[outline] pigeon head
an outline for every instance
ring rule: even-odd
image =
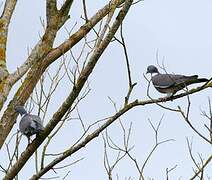
[[[16,106],[15,109],[16,112],[22,115],[27,114],[27,112],[24,107],[25,106]]]
[[[149,73],[153,74],[154,73],[159,73],[158,69],[153,65],[149,65],[147,68],[147,70],[146,74]]]

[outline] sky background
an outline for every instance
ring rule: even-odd
[[[138,83],[133,92],[131,100],[137,99],[142,100],[148,99],[146,93],[147,83],[143,76],[146,71],[147,66],[151,64],[157,65],[156,53],[158,50],[160,63],[164,62],[167,72],[180,74],[191,75],[197,74],[201,77],[211,78],[212,40],[212,27],[211,23],[212,15],[212,2],[208,0],[196,1],[198,0],[180,0],[176,1],[168,0],[147,0],[133,6],[128,13],[123,25],[125,39],[127,46],[131,67],[133,81]],[[187,179],[193,175],[192,168],[194,165],[190,159],[186,142],[186,137],[193,138],[193,149],[194,155],[198,160],[198,152],[205,158],[211,153],[211,147],[207,144],[195,134],[191,130],[179,114],[162,109],[156,105],[148,105],[144,107],[136,107],[121,117],[124,124],[127,129],[132,121],[132,129],[130,145],[135,146],[132,153],[141,165],[154,144],[154,133],[148,121],[149,118],[156,125],[164,114],[159,136],[159,140],[172,139],[176,140],[173,142],[169,142],[160,146],[154,154],[144,170],[144,175],[146,178],[151,177],[157,180],[164,180],[166,167],[171,168],[177,164],[177,168],[170,174],[170,179]],[[122,107],[128,86],[127,74],[123,50],[119,44],[112,42],[102,56],[89,80],[91,91],[87,97],[80,103],[79,110],[82,117],[86,125],[114,114],[115,110],[107,96],[111,97],[116,103],[118,108]],[[43,32],[40,19],[45,19],[45,1],[41,0],[32,1],[27,1],[19,0],[10,26],[7,56],[9,72],[12,72],[26,60],[28,54],[28,50],[34,46]],[[84,156],[84,160],[66,169],[67,171],[59,171],[59,175],[63,176],[66,172],[70,170],[69,179],[107,179],[106,172],[103,165],[103,155],[104,151],[102,138],[100,136],[77,153],[63,163],[69,163]],[[70,146],[81,133],[79,122],[68,122],[62,131],[51,144],[49,148],[49,152],[56,153],[60,152],[66,147]],[[191,95],[191,110],[190,117],[192,122],[199,128],[205,132],[202,125],[207,122],[201,115],[201,109],[207,111],[208,106],[207,100],[211,95],[210,89]],[[130,176],[137,180],[138,174],[133,163],[126,157],[113,172],[114,180],[118,172],[120,180]],[[53,98],[45,124],[53,113],[69,93],[70,83],[66,83],[65,79]],[[77,21],[77,25],[74,30],[75,32],[84,22],[80,17],[82,13],[81,1],[75,1],[70,12],[71,18],[65,26],[69,30]],[[115,142],[121,145],[123,137],[121,131],[119,123],[116,122],[108,128],[109,134]],[[108,2],[104,0],[96,0],[92,1],[88,1],[88,16],[91,17],[97,10],[105,5]],[[34,172],[33,167],[29,164],[34,160],[34,156],[23,169],[20,173],[20,179],[28,179]],[[164,105],[175,108],[179,105],[186,108],[186,98],[182,98],[173,102],[164,103]],[[55,46],[67,39],[68,35],[64,28],[59,33],[55,43]],[[151,86],[150,94],[156,98],[165,96],[160,94]],[[205,173],[212,178],[212,167],[211,163]],[[28,141],[23,137],[21,149],[23,151]],[[79,48],[74,46],[73,51],[76,55],[79,54]],[[111,152],[110,157],[113,163],[115,154]],[[14,133],[18,127],[17,122],[13,129]],[[5,155],[3,151],[1,155]],[[6,160],[6,156],[2,156]],[[52,173],[48,175],[56,175]]]

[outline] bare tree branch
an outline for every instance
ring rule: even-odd
[[[195,175],[190,178],[190,180],[194,180],[203,170],[211,161],[212,159],[212,155],[210,155],[207,160],[206,160],[202,166],[202,167],[199,168],[195,173]]]
[[[94,26],[110,11],[111,6],[117,6],[123,3],[125,1],[123,0],[113,0],[112,3],[107,5],[96,13],[89,21],[89,22],[84,25],[66,41],[56,48],[51,50],[47,56],[45,58],[33,65],[22,85],[19,89],[15,95],[15,96],[11,102],[10,102],[8,107],[0,121],[0,146],[1,148],[7,136],[12,128],[16,118],[16,115],[14,111],[14,107],[17,103],[20,104],[24,104],[29,97],[41,76],[48,66],[66,52],[84,37],[93,27]],[[17,81],[20,76],[19,77],[19,72],[14,73],[16,74],[11,75],[9,79],[10,79],[6,85],[6,93],[8,93],[11,88],[10,84],[12,84]],[[26,71],[25,65],[22,66],[24,66],[22,71]],[[18,77],[18,78],[14,78],[14,77]],[[84,76],[83,73],[82,76]],[[92,63],[91,66],[93,65]],[[9,118],[10,120],[7,119]]]
[[[86,1],[82,0],[83,9],[85,24],[80,27],[75,33],[70,32],[73,30],[65,29],[69,33],[68,39],[64,41],[57,47],[53,47],[55,39],[59,30],[70,17],[69,13],[74,0],[64,0],[57,9],[57,0],[46,0],[46,23],[43,22],[44,33],[31,52],[25,62],[14,73],[8,74],[6,67],[6,54],[5,57],[5,63],[1,64],[1,59],[0,60],[0,109],[3,107],[10,92],[15,83],[23,77],[25,77],[15,94],[2,114],[0,122],[0,149],[4,144],[5,152],[7,155],[8,164],[4,166],[4,161],[0,167],[0,171],[5,175],[4,179],[19,179],[18,174],[35,152],[35,173],[30,179],[54,179],[58,178],[67,179],[71,170],[67,170],[61,177],[57,175],[50,177],[42,178],[43,175],[52,170],[56,174],[60,173],[60,169],[66,168],[76,163],[81,159],[58,166],[62,161],[73,155],[93,141],[101,134],[103,135],[104,145],[105,150],[104,155],[104,165],[110,180],[113,179],[114,170],[122,159],[127,155],[134,164],[139,174],[139,179],[144,179],[144,170],[157,146],[171,140],[158,141],[158,133],[161,122],[155,127],[151,121],[150,124],[155,133],[155,143],[141,166],[140,167],[136,157],[131,156],[131,151],[134,147],[129,147],[129,139],[131,131],[131,124],[128,135],[120,117],[136,106],[147,106],[150,104],[155,104],[165,109],[180,113],[189,127],[210,145],[212,144],[212,113],[210,101],[209,102],[209,114],[203,113],[208,122],[204,124],[208,138],[193,126],[193,122],[189,118],[191,102],[190,94],[196,93],[212,86],[212,79],[203,85],[190,90],[186,89],[184,92],[171,97],[165,98],[153,99],[149,94],[150,81],[145,77],[148,81],[147,96],[151,99],[143,100],[131,100],[132,91],[136,84],[132,79],[129,58],[122,27],[122,23],[128,11],[132,5],[142,1],[124,0],[112,0],[89,19],[87,12]],[[88,80],[100,58],[109,44],[116,40],[121,44],[124,52],[126,62],[128,81],[128,91],[123,102],[119,110],[115,102],[111,99],[116,111],[113,115],[102,120],[97,120],[90,124],[85,122],[78,109],[78,104],[90,91],[90,83]],[[43,132],[39,134],[25,150],[21,155],[19,154],[21,137],[18,132],[16,135],[9,135],[17,118],[17,115],[14,110],[15,105],[25,105],[30,113],[35,109],[37,113],[47,124]],[[50,143],[59,131],[61,132],[65,122],[77,121],[77,125],[80,126],[79,137],[75,139],[72,145],[65,149],[54,152],[47,152]],[[54,113],[50,119],[46,119],[49,115],[48,107],[52,98],[51,97],[64,76],[68,78],[69,88],[68,87],[69,94],[66,98]],[[207,172],[208,165],[212,158],[210,157],[205,161],[202,154],[198,154],[200,161],[196,162],[192,154],[190,144],[188,143],[189,151],[190,155],[196,166],[192,178],[196,178],[203,179]],[[123,135],[124,142],[116,143],[113,138],[108,135],[108,127],[117,121],[119,122]],[[10,9],[5,7],[10,6],[12,9],[8,16],[8,26],[15,7],[16,1],[12,0],[6,0],[4,10],[0,19],[0,58],[1,58],[1,48],[5,44],[5,53],[6,51],[6,43],[1,38],[1,27],[2,19],[6,13]],[[162,105],[162,103],[185,97],[186,95],[188,104],[185,110],[180,106],[176,109],[166,105]],[[115,162],[111,163],[108,148],[112,151],[116,152]],[[169,180],[169,173],[177,167],[172,168],[166,168],[166,179]],[[58,67],[58,71],[54,76],[50,70],[55,70],[55,63]],[[115,37],[115,34],[120,27],[120,40]],[[73,49],[71,48],[78,44],[81,48],[81,51]],[[43,152],[37,150],[45,140],[43,147]],[[1,81],[1,69],[3,69],[4,78]],[[49,78],[50,84],[46,84],[45,77]],[[119,174],[116,174],[116,180],[120,179]],[[70,57],[67,64],[66,57]],[[131,176],[124,178],[131,180]],[[164,63],[161,69],[165,70]],[[63,73],[59,75],[61,68]],[[82,44],[78,43],[83,39]],[[147,179],[154,179],[147,176]],[[5,139],[9,136],[9,141]]]
[[[87,12],[86,4],[85,0],[81,0],[83,1],[83,7],[84,15],[86,22],[88,21],[88,17]]]
[[[169,173],[177,168],[177,165],[175,165],[175,166],[169,169],[170,168],[166,168],[166,180],[169,180]]]
[[[95,50],[88,63],[81,73],[77,81],[75,86],[73,88],[71,93],[66,100],[59,109],[54,115],[53,117],[47,125],[43,133],[41,133],[39,137],[34,140],[27,148],[20,158],[8,172],[4,178],[4,180],[14,178],[20,170],[33,153],[40,145],[50,132],[51,132],[71,106],[79,94],[88,77],[92,71],[95,66],[101,55],[109,44],[114,35],[118,29],[123,20],[127,13],[132,3],[132,0],[127,0],[129,1],[126,1],[123,7],[120,11],[116,19],[104,40],[102,42],[96,50]],[[40,171],[41,172],[36,174],[32,179],[36,179],[43,175],[45,173],[50,169],[56,164],[66,158],[67,156],[72,151],[68,151],[68,152],[64,154],[62,158],[61,157],[57,158],[59,160],[55,160]]]
[[[8,96],[4,95],[5,85],[5,78],[9,75],[6,64],[7,63],[6,58],[6,51],[8,35],[8,30],[11,18],[14,12],[16,6],[17,0],[6,0],[3,12],[0,18],[0,110],[3,105],[3,103],[6,99],[6,97]],[[1,101],[2,99],[2,103]],[[1,127],[1,123],[0,125]]]
[[[2,14],[0,18],[0,77],[1,82],[3,78],[8,75],[8,73],[6,65],[6,50],[8,34],[8,29],[10,22],[12,16],[14,12],[16,6],[17,0],[6,0],[4,7],[4,9]]]

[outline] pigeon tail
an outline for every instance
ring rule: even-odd
[[[210,81],[206,78],[198,78],[198,80],[197,78],[198,82],[206,82]]]
[[[193,76],[189,76],[187,77],[197,79],[198,77],[198,75],[191,75]]]
[[[39,134],[44,131],[44,128],[42,128],[34,130],[36,131],[35,134]]]
[[[34,129],[34,134],[41,134],[39,133],[43,132],[44,128],[42,124],[39,124],[37,121],[36,123],[36,127]]]
[[[198,78],[198,75],[194,75],[192,76],[186,76],[190,79],[191,83],[191,84],[196,83],[208,82],[209,80],[206,78]]]

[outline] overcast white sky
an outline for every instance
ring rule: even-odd
[[[212,41],[212,1],[206,0],[180,0],[176,1],[170,0],[147,0],[133,6],[128,14],[123,26],[124,30],[125,40],[127,44],[132,72],[133,81],[138,83],[133,94],[132,99],[147,99],[146,92],[147,84],[143,76],[146,71],[146,67],[150,64],[157,64],[156,57],[157,49],[161,63],[163,58],[167,71],[181,74],[190,75],[197,74],[202,77],[211,77]],[[193,138],[193,149],[196,159],[199,152],[205,159],[212,152],[210,146],[194,134],[179,114],[167,111],[155,105],[150,105],[143,107],[137,107],[129,112],[121,118],[127,128],[132,121],[131,145],[135,145],[133,153],[141,165],[154,144],[154,134],[148,122],[148,117],[155,125],[164,114],[159,137],[161,140],[168,139],[175,139],[175,142],[171,142],[160,146],[153,156],[150,162],[147,166],[144,174],[146,178],[151,177],[157,180],[161,180],[165,179],[165,169],[178,165],[176,169],[171,174],[171,179],[188,179],[192,174],[192,167],[194,167],[188,153],[186,141],[186,137]],[[127,91],[127,77],[123,52],[119,44],[112,43],[101,58],[89,80],[92,91],[80,105],[80,112],[82,117],[87,124],[94,121],[114,114],[114,109],[108,98],[109,95],[116,103],[119,108],[121,106]],[[43,0],[29,1],[19,0],[11,24],[11,28],[9,33],[8,54],[8,67],[11,72],[27,58],[27,47],[32,48],[39,38],[39,34],[43,33],[40,21],[40,17],[45,19],[45,3]],[[103,142],[101,136],[71,158],[73,161],[81,157],[85,157],[84,160],[70,168],[70,179],[107,179],[103,164]],[[206,122],[200,114],[200,109],[207,109],[207,98],[211,96],[211,90],[208,89],[191,96],[191,119],[197,126],[201,128],[202,124]],[[70,145],[79,134],[78,129],[79,125],[70,123],[52,144],[50,152],[58,152],[64,147]],[[134,179],[137,179],[138,175],[132,162],[126,157],[114,171],[114,179],[117,172],[120,180],[130,176]],[[79,18],[82,14],[80,1],[75,1],[72,8],[70,22],[65,26],[70,29],[77,20],[78,26],[84,22]],[[90,17],[99,8],[104,6],[107,0],[93,0],[88,2],[88,13]],[[122,139],[120,135],[121,131],[118,123],[114,123],[108,130],[111,136],[115,141],[120,143]],[[55,101],[52,106],[50,111],[54,111],[64,98],[67,93],[65,84],[59,93],[61,101]],[[31,176],[33,172],[30,167],[25,167],[20,174],[20,179],[27,179]],[[179,106],[185,107],[186,103],[186,98],[164,104],[173,107]],[[66,30],[62,30],[59,34],[56,44],[63,41],[67,36]],[[151,87],[151,93],[153,97],[158,97],[162,96]],[[212,165],[205,172],[212,178]],[[114,161],[113,153],[110,160]],[[75,47],[74,52],[79,53]],[[61,142],[61,139],[66,142]]]

